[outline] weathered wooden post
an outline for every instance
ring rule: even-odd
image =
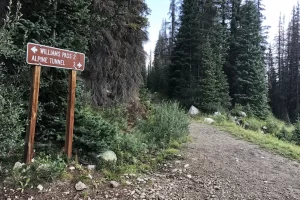
[[[31,91],[29,113],[29,123],[26,134],[25,143],[24,160],[27,165],[31,162],[33,155],[33,150],[35,131],[37,115],[39,90],[40,82],[41,66],[54,67],[58,68],[69,69],[68,99],[67,116],[66,136],[65,147],[65,152],[70,159],[72,155],[72,144],[73,140],[74,120],[75,97],[76,83],[76,71],[83,71],[85,66],[85,55],[81,53],[56,48],[32,43],[27,43],[27,55],[26,59],[28,64],[34,65],[32,75]]]

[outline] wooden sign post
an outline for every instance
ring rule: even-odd
[[[68,94],[68,98],[67,117],[66,138],[65,141],[65,151],[69,159],[72,155],[72,144],[73,138],[74,122],[74,118],[75,100],[76,80],[76,71],[73,71],[73,70],[69,72],[69,79]]]
[[[40,80],[41,66],[53,67],[66,69],[70,69],[69,73],[68,96],[67,119],[66,133],[65,148],[65,152],[70,159],[72,155],[73,132],[74,128],[74,117],[75,101],[76,79],[76,71],[83,71],[85,66],[85,55],[81,53],[60,49],[42,45],[31,43],[27,43],[27,57],[26,59],[28,64],[34,65],[32,75],[32,80],[29,111],[29,124],[27,128],[25,142],[24,160],[26,164],[30,163],[33,157],[33,150],[35,131],[37,115],[39,90]]]
[[[29,124],[26,131],[25,146],[24,156],[25,158],[24,162],[28,164],[29,163],[30,163],[33,156],[33,147],[35,132],[37,115],[38,105],[39,88],[40,84],[40,77],[41,67],[39,66],[34,66],[32,69],[32,76],[31,89],[30,96],[29,113],[28,117],[29,121]]]

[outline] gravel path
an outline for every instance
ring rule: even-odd
[[[214,127],[202,124],[192,123],[190,126],[190,132],[193,139],[192,143],[188,144],[183,156],[184,160],[178,160],[166,165],[164,170],[158,174],[150,175],[147,179],[152,178],[152,184],[145,186],[141,186],[137,189],[138,193],[123,199],[139,199],[145,197],[151,198],[155,196],[159,199],[187,199],[191,200],[214,199],[222,199],[227,200],[240,199],[283,200],[287,199],[292,200],[300,200],[300,167],[299,163],[268,152],[255,145],[234,138],[229,134],[218,130]]]
[[[163,165],[162,169],[155,173],[146,175],[139,177],[134,174],[123,175],[128,186],[120,186],[116,188],[112,188],[105,184],[99,187],[91,187],[84,193],[75,192],[73,182],[70,186],[54,184],[51,191],[38,195],[34,195],[34,199],[119,199],[123,200],[144,199],[155,199],[160,200],[164,199],[177,200],[211,200],[209,199],[236,200],[248,199],[255,200],[300,200],[300,165],[296,162],[268,152],[255,145],[234,138],[229,134],[208,125],[193,123],[190,126],[190,133],[193,140],[188,144],[183,153],[178,159]],[[26,197],[17,199],[29,200]]]

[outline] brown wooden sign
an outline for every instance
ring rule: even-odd
[[[85,66],[85,55],[81,53],[56,48],[37,44],[32,43],[28,43],[27,46],[27,56],[26,60],[28,64],[40,66],[54,67],[59,68],[70,69],[74,70],[83,71]]]
[[[46,46],[32,43],[27,43],[27,63],[33,65],[32,72],[32,79],[30,100],[29,115],[29,123],[27,129],[25,141],[24,160],[28,165],[33,157],[33,149],[36,123],[38,107],[38,101],[40,81],[41,66],[53,67],[67,69],[71,69],[69,72],[68,105],[66,116],[67,120],[66,131],[65,152],[70,159],[72,155],[72,144],[73,140],[74,120],[75,97],[76,81],[76,70],[83,71],[85,66],[85,54],[75,52]]]

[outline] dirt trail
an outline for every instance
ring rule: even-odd
[[[190,132],[193,139],[184,152],[184,160],[176,161],[172,164],[167,166],[165,172],[161,172],[161,176],[167,177],[156,180],[150,188],[160,191],[160,195],[166,199],[188,199],[193,200],[200,199],[240,199],[283,200],[287,199],[292,200],[300,200],[300,167],[299,163],[268,152],[253,144],[233,138],[230,134],[218,130],[214,127],[202,124],[192,123],[190,126]]]
[[[197,179],[204,180],[204,184],[211,182],[216,182],[218,186],[215,191],[216,199],[270,199],[274,200],[295,199],[300,199],[300,168],[299,163],[289,160],[278,155],[273,154],[261,149],[256,145],[251,144],[247,142],[235,139],[228,134],[207,125],[193,123],[190,127],[191,136],[193,137],[193,142],[189,144],[186,153],[187,162],[191,162],[191,169],[193,174]],[[195,196],[187,197],[190,199],[201,199],[199,194],[198,198]]]
[[[300,200],[300,165],[296,162],[268,152],[253,144],[233,138],[230,134],[218,130],[212,126],[195,123],[190,124],[190,133],[193,140],[188,144],[183,153],[181,159],[175,160],[169,163],[163,165],[162,169],[155,173],[146,175],[139,177],[136,175],[124,175],[127,181],[128,186],[121,186],[117,188],[110,188],[106,183],[101,187],[96,188],[90,187],[86,193],[89,199],[116,199],[127,200],[139,199],[206,200],[214,199],[227,200],[259,200]],[[73,183],[70,185],[61,185],[55,184],[50,192],[33,196],[37,199],[83,199],[81,194],[75,191]]]

